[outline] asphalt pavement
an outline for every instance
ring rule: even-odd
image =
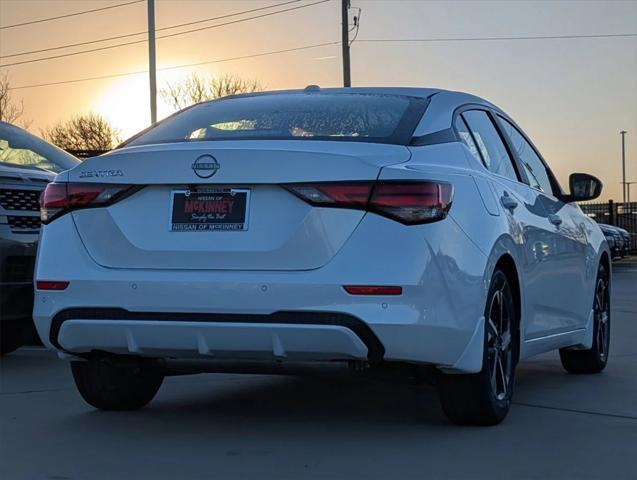
[[[519,365],[513,409],[503,424],[490,428],[452,426],[445,420],[433,388],[374,381],[246,375],[210,374],[167,378],[154,402],[140,412],[97,412],[83,402],[74,387],[67,363],[37,347],[26,347],[0,360],[0,476],[1,480],[230,479],[441,479],[637,479],[637,263],[623,262],[614,269],[611,352],[608,368],[600,375],[568,375],[562,370],[557,353],[541,355]]]

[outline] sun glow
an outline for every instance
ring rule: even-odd
[[[116,79],[102,89],[91,106],[93,110],[105,117],[115,128],[119,129],[122,139],[126,139],[150,125],[149,77],[147,73]],[[173,113],[172,108],[163,101],[159,92],[166,84],[179,81],[187,77],[192,72],[181,70],[158,71],[157,86],[157,118],[161,119]],[[204,76],[213,75],[211,71],[201,72]]]
[[[114,127],[120,131],[120,136],[124,139],[147,127],[150,123],[148,84],[148,79],[146,74],[139,75],[117,79],[103,89],[93,102],[92,109],[107,119]]]

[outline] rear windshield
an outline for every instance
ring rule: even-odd
[[[425,109],[427,102],[425,98],[394,95],[369,94],[290,93],[231,98],[200,104],[185,110],[161,122],[156,126],[126,142],[123,146],[131,146],[163,143],[250,139],[359,141],[379,143],[408,144],[415,129]]]

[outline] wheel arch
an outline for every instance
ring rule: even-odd
[[[611,264],[608,253],[605,249],[600,256],[599,264],[603,265],[605,268],[609,276],[609,283],[610,281],[611,268]]]

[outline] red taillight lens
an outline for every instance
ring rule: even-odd
[[[361,286],[349,285],[343,287],[348,294],[355,295],[402,295],[402,287],[398,286]]]
[[[109,205],[124,197],[136,187],[130,185],[114,184],[80,183],[49,183],[40,198],[41,214],[41,219],[44,224],[48,223],[58,216],[73,210],[90,207],[96,207]]]
[[[369,210],[385,215],[406,224],[415,224],[431,222],[443,219],[446,215],[451,204],[452,196],[452,187],[449,183],[437,182],[390,182],[377,184],[374,189],[369,204]]]
[[[404,182],[400,181],[381,181],[377,182],[352,182],[310,183],[285,186],[293,193],[305,201],[316,206],[349,208],[370,211],[409,225],[433,222],[444,219],[451,205],[453,192],[451,184],[445,182],[425,181]]]
[[[313,205],[319,206],[358,207],[364,207],[367,205],[374,183],[360,182],[347,183],[343,182],[333,183],[312,183],[293,185],[288,187],[291,191],[304,200]]]
[[[39,290],[44,290],[59,291],[64,290],[68,287],[70,282],[66,281],[59,281],[41,280],[37,280],[36,283],[36,288]]]

